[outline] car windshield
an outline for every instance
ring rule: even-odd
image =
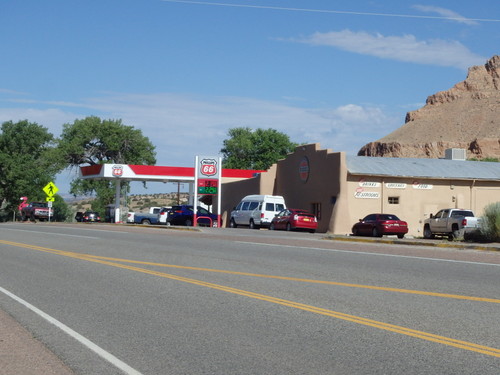
[[[381,220],[400,220],[396,215],[392,215],[386,214],[384,215],[380,215],[379,218]]]

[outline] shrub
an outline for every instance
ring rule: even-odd
[[[489,204],[489,205],[485,207],[483,216],[482,217],[482,222],[481,233],[485,236],[487,240],[494,241],[500,241],[500,202]]]

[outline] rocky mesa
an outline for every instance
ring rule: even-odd
[[[444,151],[449,148],[463,148],[467,150],[467,158],[500,158],[500,56],[494,56],[483,66],[476,66],[469,68],[467,78],[447,91],[442,91],[428,97],[425,106],[415,111],[408,112],[403,126],[377,141],[368,143],[359,150],[358,156],[399,157],[430,158],[439,158],[444,156]]]

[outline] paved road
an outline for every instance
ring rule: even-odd
[[[207,230],[203,232],[160,230],[153,228],[97,225],[60,225],[0,224],[0,307],[11,315],[57,356],[60,371],[68,371],[64,364],[77,374],[354,374],[498,374],[500,369],[500,295],[500,253],[479,251],[378,244],[358,244],[321,240],[321,235],[245,230]]]

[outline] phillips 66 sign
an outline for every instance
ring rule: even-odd
[[[211,157],[198,157],[199,163],[198,168],[199,176],[202,177],[217,179],[220,177],[220,171],[219,158]]]

